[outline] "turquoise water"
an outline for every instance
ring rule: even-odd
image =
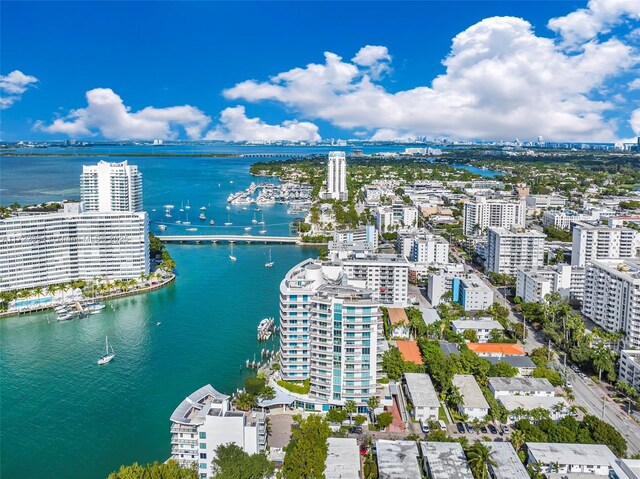
[[[235,246],[236,263],[228,261],[229,245],[172,245],[168,247],[178,266],[176,283],[149,294],[111,301],[102,313],[80,320],[58,323],[51,312],[0,320],[0,476],[4,478],[103,478],[124,463],[165,460],[170,453],[169,416],[180,400],[207,382],[227,394],[241,386],[245,376],[239,367],[265,347],[276,348],[275,343],[259,344],[255,338],[257,325],[261,318],[278,315],[278,289],[280,280],[293,265],[317,253],[315,249],[280,245],[271,246],[275,267],[263,268],[271,247],[259,244]],[[253,208],[225,210],[227,196],[256,180],[247,174],[252,158],[215,158],[147,157],[130,159],[143,173],[145,209],[150,212],[152,231],[158,233],[157,221],[166,222],[162,205],[174,204],[174,222],[180,205],[189,201],[192,226],[200,228],[198,232],[237,233],[252,223]],[[82,149],[77,157],[0,157],[0,204],[27,204],[79,197],[79,176],[83,166],[99,160],[80,156]],[[269,235],[287,235],[292,216],[286,214],[286,206],[262,207]],[[118,355],[112,363],[98,368],[96,362],[102,353],[106,334]],[[187,227],[172,224],[165,233],[181,233]],[[206,206],[207,222],[198,221],[199,207]],[[295,148],[297,154],[329,150]],[[235,225],[229,229],[221,225],[228,216]],[[214,229],[207,228],[210,217],[217,221]],[[266,151],[284,153],[292,149],[278,148]],[[191,146],[162,152],[189,151]],[[241,151],[257,151],[249,147]]]

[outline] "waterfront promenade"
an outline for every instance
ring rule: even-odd
[[[253,243],[264,244],[302,244],[302,238],[297,236],[271,236],[239,235],[158,235],[157,238],[164,243],[198,243],[211,242],[209,243],[225,242],[229,243],[234,242],[243,242],[249,244]]]

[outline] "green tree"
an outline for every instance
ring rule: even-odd
[[[216,456],[212,463],[213,479],[263,479],[271,476],[274,470],[274,466],[264,453],[250,455],[241,448],[235,444],[231,443],[224,445],[219,445],[216,449]]]
[[[492,458],[492,453],[488,447],[480,442],[476,442],[468,449],[466,453],[469,465],[473,474],[475,479],[488,479],[488,474],[487,465],[496,466],[495,462]]]
[[[265,387],[265,379],[254,376],[250,376],[245,379],[245,391],[252,396],[256,396],[260,395]]]
[[[354,417],[354,421],[356,425],[361,426],[365,423],[367,419],[366,416],[359,414]]]
[[[393,415],[389,412],[383,412],[378,415],[377,420],[377,426],[379,430],[383,430],[387,428],[388,426],[392,424],[393,420]]]
[[[339,424],[343,422],[347,419],[347,411],[343,409],[337,408],[333,408],[328,411],[326,417],[329,422]]]
[[[135,463],[129,466],[123,466],[116,472],[109,474],[108,479],[198,479],[198,475],[195,466],[187,468],[181,468],[176,460],[169,460],[165,463],[154,462],[153,464],[141,465]]]
[[[355,401],[353,400],[346,400],[345,403],[344,408],[346,412],[347,412],[349,416],[349,421],[351,425],[352,423],[352,416],[357,410],[357,405]]]
[[[313,478],[324,479],[324,471],[328,448],[327,440],[331,435],[331,430],[325,418],[318,415],[311,415],[304,419],[299,415],[295,415],[294,420],[298,427],[292,429],[292,439],[287,447],[282,470],[282,478],[287,479],[309,479]]]
[[[524,432],[525,431],[519,430],[517,429],[512,432],[510,439],[510,441],[516,452],[520,451],[526,440],[526,436]]]
[[[236,407],[240,410],[247,411],[254,407],[256,399],[253,395],[243,392],[238,395],[236,399]]]
[[[517,368],[512,367],[507,363],[503,361],[499,362],[491,365],[487,374],[489,378],[490,377],[504,377],[508,378],[515,377],[518,372]]]

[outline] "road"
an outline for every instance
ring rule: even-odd
[[[584,379],[569,370],[568,378],[572,385],[577,404],[585,408],[589,414],[602,418],[617,429],[627,441],[629,455],[640,452],[640,425],[632,418],[600,388],[589,378]],[[517,316],[501,291],[490,283],[486,277],[472,266],[467,264],[458,254],[451,252],[457,261],[464,265],[466,272],[473,272],[479,275],[487,285],[491,287],[494,292],[496,302],[507,306],[509,310],[509,317],[511,322],[522,322],[522,317]],[[542,346],[547,347],[540,331],[534,330],[529,323],[526,323],[527,331],[527,341],[523,348],[529,353],[534,349]],[[605,397],[604,406],[604,417],[603,414],[603,397]]]

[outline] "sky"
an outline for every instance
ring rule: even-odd
[[[74,139],[103,140],[134,139],[289,140],[314,141],[331,138],[392,139],[417,137],[463,139],[524,140],[613,142],[640,135],[640,0],[540,1],[475,1],[464,2],[438,1],[381,2],[302,1],[224,2],[2,2],[0,20],[0,140],[5,141]]]

